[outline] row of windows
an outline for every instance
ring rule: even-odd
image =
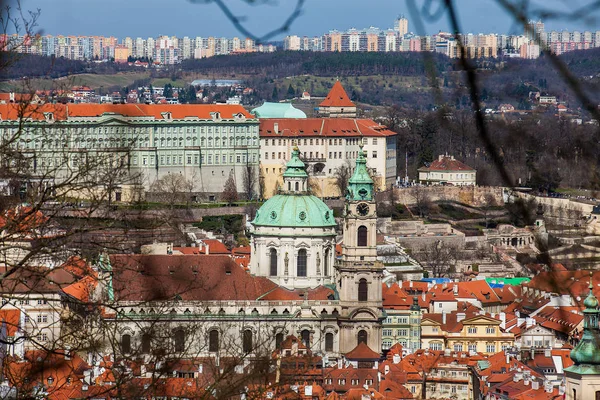
[[[253,133],[258,134],[258,126],[250,126],[246,125],[240,126],[154,126],[137,127],[123,126],[75,126],[71,125],[65,126],[55,125],[51,127],[43,127],[46,131],[64,135],[72,131],[88,134],[124,134],[128,133],[135,134],[150,134],[154,128],[158,135],[192,133],[225,134],[229,133],[232,134],[239,133],[244,134]],[[0,128],[0,134],[9,133],[17,133],[19,128]],[[28,126],[23,128],[23,130],[30,133],[36,129]]]
[[[14,303],[20,305],[27,305],[34,304],[41,305],[48,304],[48,300],[44,299],[33,300],[25,299],[20,299],[13,302]],[[2,301],[2,305],[9,303],[9,299],[3,297]]]
[[[186,351],[187,339],[187,333],[182,329],[178,329],[173,332],[172,338],[173,344],[173,350],[176,352],[182,352]],[[207,340],[207,347],[209,352],[215,352],[219,351],[220,345],[220,332],[215,329],[208,331]],[[254,340],[252,330],[247,329],[242,332],[242,346],[243,352],[248,353],[252,352],[254,348]],[[152,350],[154,340],[151,334],[145,333],[141,337],[140,349],[142,353],[150,353]],[[125,334],[121,336],[121,353],[128,354],[132,352],[132,338],[130,334]]]
[[[409,324],[409,317],[407,316],[398,316],[400,317],[389,316],[384,320],[384,324],[395,324],[393,323],[402,324]],[[419,324],[420,322],[420,318],[411,318],[410,321],[411,324]]]
[[[467,329],[467,330],[469,334],[477,334],[478,332],[478,327],[474,326],[469,326]],[[496,332],[496,327],[492,326],[488,326],[487,328],[486,326],[486,334],[495,334]]]
[[[288,140],[291,140],[291,145],[323,145],[327,144],[327,139],[329,145],[357,145],[361,142],[359,138],[347,138],[349,139],[340,138],[326,139],[320,138],[312,139],[314,138],[306,139],[308,138],[300,139],[285,139],[280,138],[276,139],[264,139],[264,145],[267,146],[271,145],[274,146],[288,146]],[[362,144],[367,145],[369,144],[369,138],[364,137],[362,140]],[[371,144],[377,145],[379,139],[375,138],[371,138]]]
[[[88,138],[86,139],[76,139],[72,141],[52,140],[48,140],[44,139],[40,140],[33,139],[27,140],[22,139],[15,142],[12,147],[19,149],[31,149],[74,148],[86,148],[90,149],[97,148],[142,147],[150,147],[154,146],[163,148],[191,146],[196,146],[212,148],[225,148],[239,146],[257,146],[257,138],[241,138],[235,139],[231,137],[228,141],[225,137],[222,140],[209,138],[208,139],[202,138],[199,140],[195,137],[187,140],[174,138],[156,138],[153,142],[147,138],[144,140],[110,138]]]
[[[413,336],[418,336],[419,334],[419,330],[417,329],[410,330],[410,329],[403,328],[401,329],[396,330],[397,334],[397,336],[404,337],[410,336],[409,335]],[[394,330],[392,329],[383,329],[382,331],[382,335],[385,336],[393,336],[394,334]]]
[[[285,152],[264,152],[264,160],[273,159],[273,160],[278,159],[288,158],[287,153]],[[314,152],[306,152],[302,154],[304,157],[309,159],[318,158],[325,158],[324,153]],[[331,152],[331,150],[328,154],[330,159],[343,159],[343,152]],[[345,159],[358,158],[358,152],[345,152]],[[371,151],[371,158],[377,158],[378,156],[377,151]]]
[[[301,277],[307,277],[307,253],[305,249],[299,249],[297,257],[297,272],[296,276]],[[270,269],[269,271],[271,276],[279,276],[278,257],[277,250],[272,248],[269,252],[270,265]],[[330,250],[326,248],[324,259],[324,267],[323,275],[329,275],[330,254]],[[298,190],[298,186],[296,186],[296,190]]]
[[[173,349],[176,352],[185,352],[188,338],[184,329],[177,329],[172,333]],[[217,329],[213,329],[208,332],[207,339],[207,348],[209,352],[218,352],[221,346],[220,333]],[[242,332],[242,349],[244,353],[249,353],[253,351],[255,346],[254,339],[254,334],[252,330],[247,329]],[[154,340],[151,334],[145,333],[141,335],[140,348],[141,352],[146,354],[151,352]],[[132,336],[128,334],[121,335],[121,350],[123,354],[129,354],[133,351],[132,344]],[[328,331],[325,335],[325,351],[332,352],[334,349],[334,334]],[[311,344],[311,335],[309,330],[301,330],[300,337],[304,345],[309,348]],[[361,330],[357,336],[358,344],[362,342],[366,343],[367,339],[367,331]],[[280,348],[285,336],[281,332],[276,334],[275,341],[276,348]]]

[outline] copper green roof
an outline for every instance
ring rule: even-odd
[[[252,223],[255,226],[292,227],[333,227],[336,225],[332,210],[321,200],[316,196],[304,194],[279,194],[274,196],[265,202],[257,212],[256,216]]]
[[[292,227],[333,227],[336,225],[332,210],[318,197],[311,195],[309,191],[298,191],[286,190],[286,182],[294,181],[298,178],[303,181],[305,186],[308,178],[305,165],[299,157],[299,151],[298,147],[294,147],[291,158],[286,165],[286,169],[283,175],[284,181],[284,189],[278,194],[266,201],[257,212],[256,216],[252,223],[255,226]]]
[[[255,108],[250,112],[259,118],[293,118],[297,119],[300,118],[302,119],[307,118],[306,114],[302,111],[296,108],[290,103],[279,103],[265,102],[259,107]]]
[[[366,166],[366,159],[361,145],[358,155],[353,175],[349,180],[349,185],[346,197],[349,200],[373,200],[373,191],[374,183],[370,176]]]
[[[286,169],[283,175],[284,178],[309,178],[306,172],[306,168],[304,163],[299,157],[299,151],[298,147],[294,147],[291,158],[286,165]]]
[[[580,341],[571,352],[571,358],[575,364],[565,369],[565,371],[581,374],[600,374],[600,328],[599,323],[600,311],[598,308],[599,303],[597,298],[593,295],[593,289],[592,276],[590,275],[589,293],[584,302],[585,307],[584,314],[584,324],[583,333]]]

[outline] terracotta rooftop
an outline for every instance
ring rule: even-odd
[[[110,257],[113,270],[113,282],[115,297],[118,301],[143,301],[172,299],[178,296],[183,300],[254,300],[278,286],[267,278],[252,276],[234,262],[230,256],[223,255],[114,255]]]
[[[319,104],[319,107],[356,107],[355,103],[351,101],[343,87],[339,81],[336,81],[332,88],[325,99]]]
[[[417,170],[421,171],[475,171],[475,169],[449,156],[441,156],[435,160],[427,167],[422,167]]]
[[[300,119],[286,118],[284,119],[261,119],[259,129],[259,134],[261,138],[281,137],[291,137],[295,138],[310,137],[358,137],[362,136],[373,137],[384,137],[397,135],[392,131],[372,120],[368,119],[338,118],[304,118]]]
[[[128,117],[153,117],[158,120],[164,120],[163,113],[170,112],[173,119],[183,119],[187,117],[203,119],[213,119],[211,113],[219,112],[222,119],[231,119],[236,115],[240,114],[250,119],[255,118],[240,105],[208,104],[172,104],[158,105],[136,104],[91,104],[87,103],[73,104],[57,104],[29,105],[24,109],[17,104],[11,103],[9,104],[0,104],[0,114],[3,120],[17,120],[23,116],[36,120],[44,120],[47,112],[53,113],[54,120],[62,121],[68,118],[89,117],[98,117],[104,114],[113,114]]]
[[[349,352],[345,354],[345,358],[349,360],[379,360],[381,357],[380,353],[374,351],[365,343],[361,341],[354,349]]]

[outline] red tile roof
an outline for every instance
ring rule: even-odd
[[[361,341],[354,349],[349,352],[345,354],[346,359],[351,360],[379,360],[381,357],[380,353],[373,351],[368,345]]]
[[[441,157],[432,162],[428,167],[422,167],[417,170],[421,171],[475,171],[475,169],[457,160],[452,157],[446,156],[441,156]]]
[[[76,299],[82,302],[86,303],[90,301],[91,295],[96,287],[98,283],[97,279],[91,276],[87,276],[83,278],[83,279],[64,288],[63,287],[63,292]]]
[[[7,336],[11,337],[15,336],[19,328],[20,322],[20,309],[0,309],[0,322],[6,323]]]
[[[224,255],[111,255],[111,263],[113,270],[113,284],[116,299],[122,301],[143,301],[172,299],[178,296],[183,300],[254,300],[278,286],[267,278],[252,276],[236,264],[230,256]]]
[[[325,99],[319,104],[319,107],[356,107],[355,103],[351,101],[343,87],[339,81],[336,81],[332,88]]]
[[[91,104],[87,103],[75,104],[57,104],[29,105],[25,108],[21,107],[17,104],[0,104],[0,114],[3,120],[16,120],[23,116],[38,120],[44,120],[44,112],[53,112],[55,120],[64,120],[76,117],[98,117],[104,114],[115,114],[130,117],[153,117],[160,120],[164,119],[162,113],[170,112],[173,119],[183,119],[187,117],[196,117],[200,119],[212,119],[211,113],[218,112],[223,119],[232,119],[236,114],[241,114],[250,119],[255,118],[240,105],[208,104],[172,104],[158,105],[136,104]]]
[[[384,137],[397,135],[396,133],[370,119],[332,118],[317,118],[295,119],[289,118],[287,119],[261,119],[260,123],[259,132],[261,138],[282,137],[292,137],[296,138],[309,137],[358,137],[362,136],[373,137]],[[277,130],[274,128],[277,123]]]

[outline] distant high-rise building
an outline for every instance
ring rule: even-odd
[[[545,38],[545,29],[544,24],[541,20],[535,21],[530,20],[526,25],[524,34],[529,40],[533,40],[538,43],[542,43]]]
[[[397,18],[394,28],[398,33],[399,36],[402,37],[408,33],[408,19],[407,19],[402,15]]]

